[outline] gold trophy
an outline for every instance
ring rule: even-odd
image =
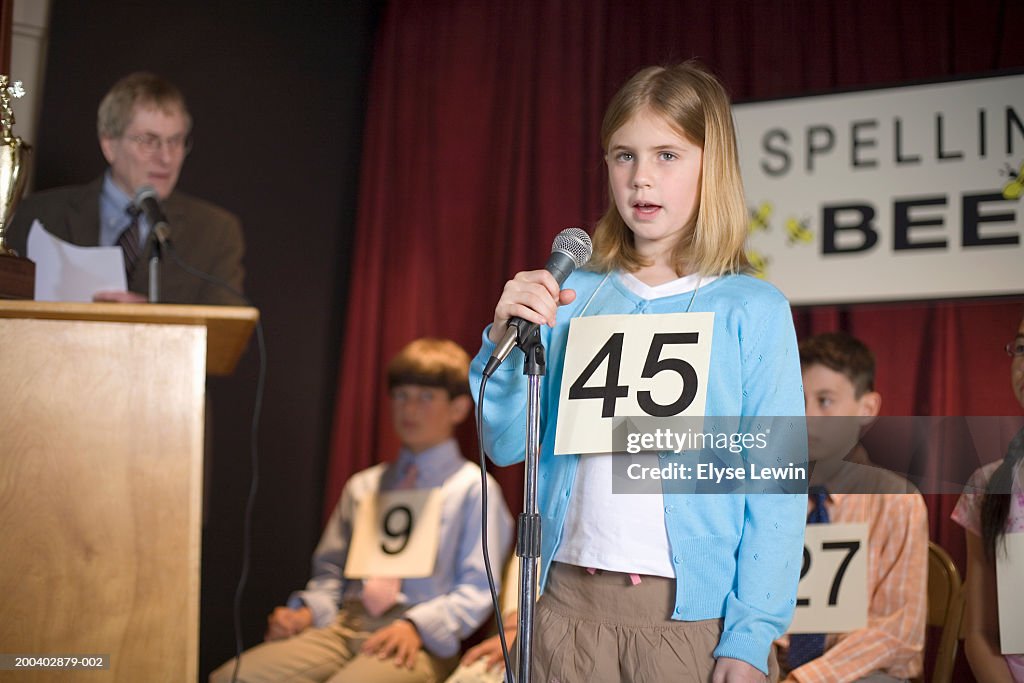
[[[11,131],[15,120],[11,107],[11,97],[19,98],[25,94],[21,82],[17,81],[11,86],[8,75],[0,75],[0,137],[0,206],[0,298],[13,298],[32,299],[34,294],[35,263],[18,255],[5,245],[5,232],[16,206],[22,195],[27,179],[31,147]]]

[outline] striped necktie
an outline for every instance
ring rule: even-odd
[[[133,204],[127,207],[126,212],[129,217],[129,222],[119,236],[116,244],[121,248],[123,252],[127,282],[131,283],[136,264],[141,253],[139,219],[141,210]]]

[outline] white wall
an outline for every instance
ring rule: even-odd
[[[10,78],[11,82],[21,80],[27,93],[21,98],[12,100],[12,107],[15,117],[14,133],[31,145],[35,143],[35,134],[38,124],[44,84],[50,10],[50,0],[14,0],[13,16]]]

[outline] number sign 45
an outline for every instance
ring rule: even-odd
[[[614,417],[651,417],[704,416],[714,320],[714,312],[646,315],[618,315],[575,318],[570,323],[561,390],[555,448],[555,454],[612,452],[612,426]]]
[[[345,578],[387,577],[406,578],[420,578],[432,575],[439,543],[442,500],[441,488],[392,491],[369,496],[359,502],[353,524],[353,532],[344,572]]]

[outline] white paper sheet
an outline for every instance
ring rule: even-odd
[[[95,292],[102,291],[125,291],[127,286],[123,253],[119,247],[82,247],[71,244],[51,235],[37,219],[30,228],[27,245],[27,256],[36,263],[35,300],[42,301],[91,302]]]
[[[999,628],[1002,654],[1024,654],[1024,616],[1020,608],[1020,588],[1021,578],[1024,573],[1024,533],[1015,532],[1005,534],[1005,554],[1001,548],[997,555],[997,589]]]

